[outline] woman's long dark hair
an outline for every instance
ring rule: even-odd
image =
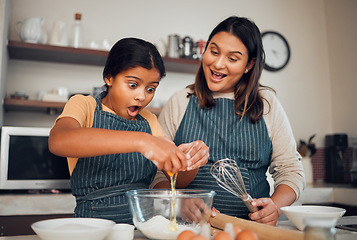
[[[262,118],[264,105],[263,104],[263,99],[259,92],[259,87],[263,87],[259,82],[260,77],[263,70],[265,57],[262,41],[261,34],[255,23],[243,17],[232,16],[221,22],[214,28],[209,37],[207,42],[205,52],[207,47],[213,36],[220,32],[226,32],[234,35],[240,39],[248,50],[248,65],[252,60],[256,60],[253,66],[247,73],[245,73],[237,83],[235,87],[235,92],[234,96],[235,100],[235,112],[242,117],[248,115],[253,123],[258,121]],[[198,97],[200,105],[204,108],[209,108],[214,106],[215,104],[212,93],[208,88],[201,61],[201,63],[196,76],[195,83],[189,86],[189,87]]]
[[[106,64],[103,71],[103,79],[110,77],[114,77],[121,72],[139,66],[148,69],[156,68],[160,74],[160,78],[163,78],[166,74],[164,64],[161,56],[156,48],[152,43],[136,38],[123,38],[116,43],[111,49],[106,60]]]

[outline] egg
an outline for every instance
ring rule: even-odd
[[[233,240],[233,239],[229,233],[224,231],[222,231],[218,232],[214,237],[213,240]]]
[[[195,236],[197,235],[192,231],[190,230],[186,230],[182,231],[177,237],[176,240],[190,240]]]
[[[243,230],[236,236],[235,240],[259,240],[259,239],[256,233],[252,231],[248,230]]]
[[[196,235],[194,236],[189,240],[209,240],[205,237],[200,235]]]
[[[234,237],[235,236],[237,236],[242,230],[242,229],[236,226],[233,226]]]

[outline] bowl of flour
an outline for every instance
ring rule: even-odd
[[[135,227],[142,232],[142,234],[151,239],[170,239],[175,240],[180,233],[185,230],[191,230],[197,233],[201,233],[201,227],[206,223],[209,217],[215,192],[213,191],[201,190],[182,190],[182,189],[173,191],[165,189],[156,190],[150,189],[143,189],[141,190],[131,190],[126,193],[128,200]]]

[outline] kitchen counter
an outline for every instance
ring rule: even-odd
[[[61,193],[57,194],[49,193],[33,193],[29,194],[9,193],[4,194],[0,194],[0,236],[6,236],[23,235],[34,234],[30,226],[32,223],[43,220],[48,219],[73,216],[75,204],[75,200],[72,194],[65,194]]]
[[[18,215],[55,214],[72,214],[75,206],[75,199],[70,193],[50,194],[41,193],[39,194],[0,194],[0,206],[7,206],[5,207],[0,207],[0,216]],[[308,185],[303,192],[298,200],[292,205],[294,205],[328,203],[335,203],[344,205],[357,206],[357,188],[353,188],[349,185],[333,184],[328,184],[325,183],[321,184]]]
[[[0,237],[0,240],[42,240],[36,235],[26,235],[24,236],[18,236],[4,237]],[[134,233],[134,240],[148,240],[139,230],[135,230]]]
[[[5,227],[1,230],[7,235],[26,234],[31,234],[33,233],[29,226],[33,222],[51,218],[55,218],[59,215],[68,214],[70,217],[75,207],[75,198],[69,193],[61,193],[57,194],[49,193],[42,193],[38,194],[0,194],[0,219],[3,218],[9,226],[0,226],[1,227]],[[320,204],[322,205],[331,203],[349,206],[353,206],[354,209],[357,209],[357,188],[353,188],[348,185],[326,184],[316,184],[312,185],[308,185],[298,200],[292,205],[315,204]],[[38,240],[37,236],[27,236],[27,238],[20,237],[16,238],[9,238],[0,237],[0,240],[10,240],[33,239]],[[21,232],[17,227],[17,223],[20,218],[23,222],[21,228],[27,228]],[[279,220],[284,226],[284,220],[286,224],[287,218],[283,214]],[[13,228],[13,231],[8,231],[9,227]],[[339,230],[341,237],[343,230]],[[8,222],[11,217],[12,223]],[[37,219],[38,215],[42,219]],[[340,239],[347,239],[349,238],[337,238]],[[357,214],[353,213],[352,215],[356,216]],[[346,212],[345,216],[349,215]],[[356,235],[353,236],[357,239]]]
[[[57,194],[43,193],[37,194],[0,194],[0,206],[7,206],[5,207],[0,207],[0,216],[21,215],[36,215],[59,214],[73,214],[75,206],[75,199],[72,194],[64,193]]]
[[[357,232],[345,230],[337,228],[336,227],[337,232],[336,236],[336,240],[353,240],[357,239]],[[337,225],[356,224],[357,224],[357,216],[345,216],[347,217],[342,217],[337,223]],[[281,228],[292,229],[296,230],[296,228],[290,221],[286,220],[281,220],[283,221],[278,221],[278,222],[277,226]]]
[[[300,197],[293,205],[311,204],[326,203],[333,203],[352,206],[357,206],[357,188],[350,185],[344,184],[331,184],[323,183],[319,184],[307,185]]]
[[[339,229],[337,229],[336,240],[353,240],[357,239],[357,232],[353,232]],[[27,235],[25,236],[20,236],[4,237],[0,237],[0,240],[42,240],[36,235]],[[278,224],[278,227],[284,228],[295,229],[295,227],[288,221],[283,221]],[[140,231],[139,230],[135,230],[134,236],[134,240],[148,240],[148,238],[144,237]],[[344,217],[338,222],[342,222],[347,221],[350,223],[356,223],[357,225],[357,216],[352,216],[354,217]],[[290,238],[287,235],[287,240]]]
[[[20,236],[4,237],[0,237],[0,240],[42,240],[36,235],[27,235],[25,236]],[[148,240],[139,230],[135,230],[134,233],[134,240]]]

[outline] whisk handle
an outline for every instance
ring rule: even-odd
[[[243,196],[242,197],[241,199],[246,206],[249,210],[251,212],[255,212],[259,210],[258,207],[254,206],[251,205],[252,200],[253,201],[252,197],[248,194]]]

